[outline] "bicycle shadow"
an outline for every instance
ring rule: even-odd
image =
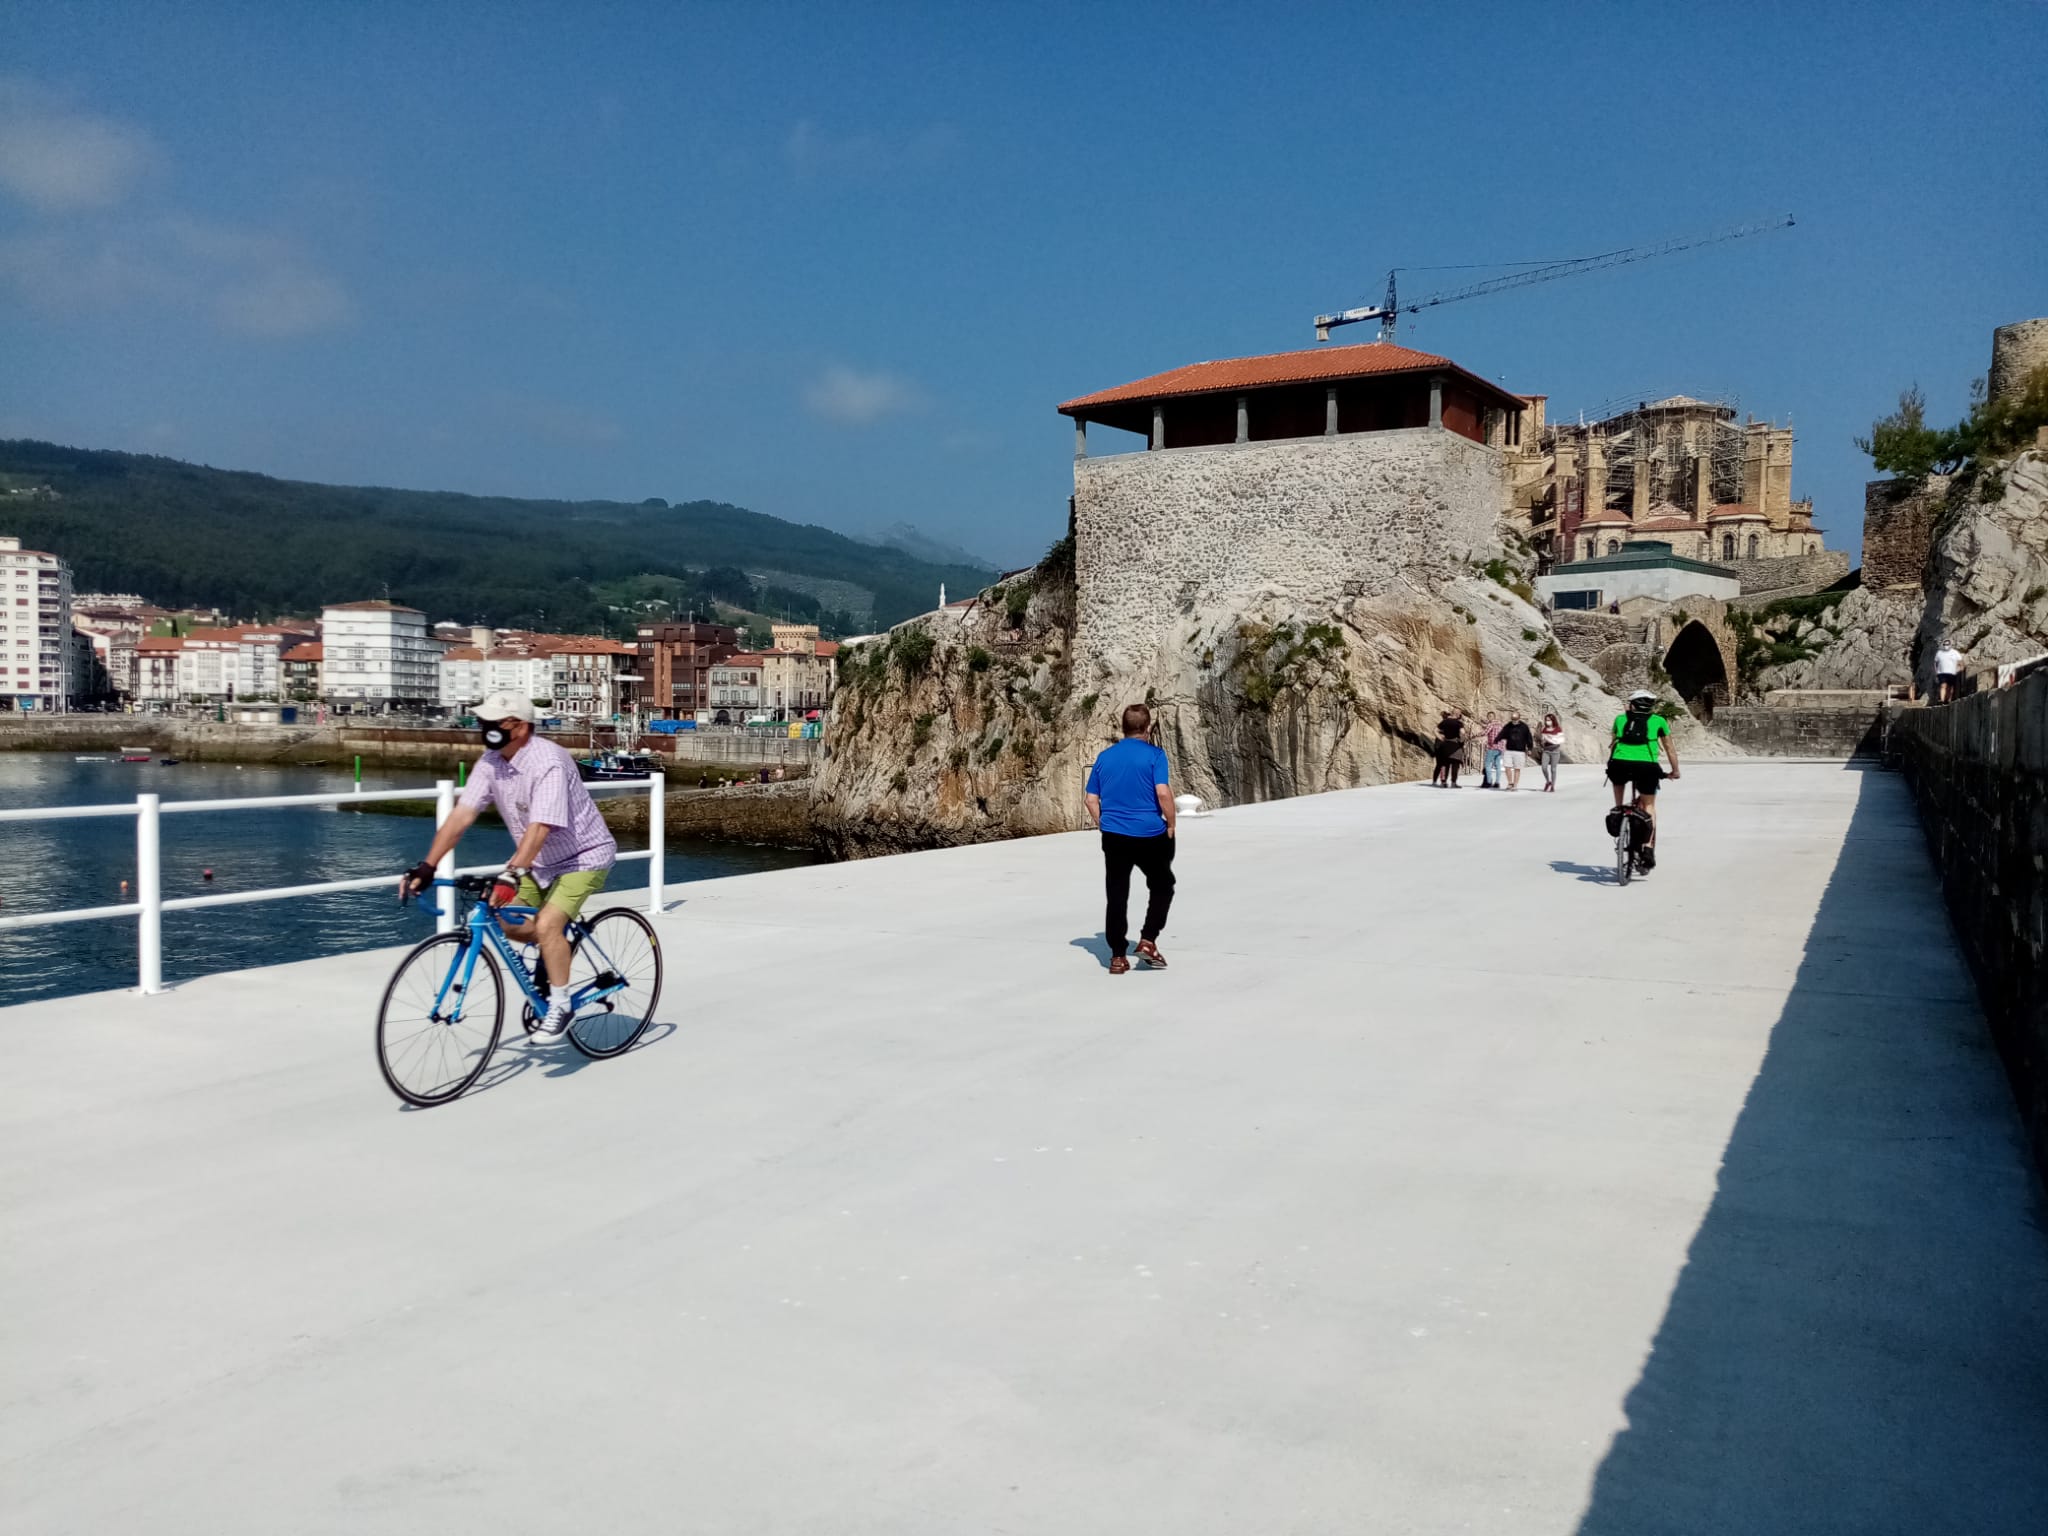
[[[1568,860],[1552,860],[1548,866],[1555,872],[1573,874],[1583,883],[1616,883],[1616,876],[1613,868],[1582,864]]]
[[[534,1071],[549,1079],[569,1077],[602,1062],[584,1055],[567,1041],[537,1047],[516,1023],[506,1026],[511,1038],[501,1040],[488,1068],[461,1096],[464,1102]],[[637,1041],[618,1057],[604,1058],[608,1061],[620,1061],[678,1033],[678,1026],[670,1022],[656,1021],[648,1024]],[[405,1105],[407,1112],[419,1106]]]

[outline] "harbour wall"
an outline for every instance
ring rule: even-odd
[[[2048,1180],[2048,878],[2042,865],[2048,845],[2048,672],[2041,672],[2012,687],[1973,694],[1949,706],[1896,709],[1888,738],[1888,756],[1910,783],[1958,937],[1974,974],[1991,1030],[2018,1101],[2037,1167]]]

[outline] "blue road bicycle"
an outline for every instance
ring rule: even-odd
[[[505,995],[503,978],[508,972],[525,999],[522,1020],[529,1035],[549,1004],[549,987],[537,959],[526,960],[504,932],[500,919],[517,923],[534,916],[535,908],[511,905],[493,910],[484,899],[491,877],[471,876],[433,882],[469,898],[469,911],[455,931],[425,939],[403,958],[384,993],[377,1024],[378,1063],[388,1085],[404,1102],[423,1107],[446,1103],[469,1089],[483,1073],[502,1031]],[[652,1020],[662,983],[662,952],[651,924],[638,911],[616,906],[570,922],[572,1000],[576,1010],[568,1034],[574,1047],[587,1057],[602,1059],[620,1055],[632,1046]]]

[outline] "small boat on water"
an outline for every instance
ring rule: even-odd
[[[146,764],[151,761],[153,754],[148,747],[122,747],[119,760],[125,763],[137,763]]]
[[[175,757],[164,757],[157,760],[159,764],[165,766],[176,766],[182,761]]]
[[[81,755],[74,756],[74,761],[81,762],[101,762],[111,760],[103,755]]]
[[[603,751],[592,757],[577,760],[578,772],[586,782],[597,782],[644,779],[658,772],[653,756],[647,754],[615,751]]]

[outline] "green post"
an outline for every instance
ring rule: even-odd
[[[459,760],[458,765],[456,785],[460,788],[466,784],[466,760]]]
[[[354,756],[354,780],[359,786],[362,780],[362,756],[359,754]]]

